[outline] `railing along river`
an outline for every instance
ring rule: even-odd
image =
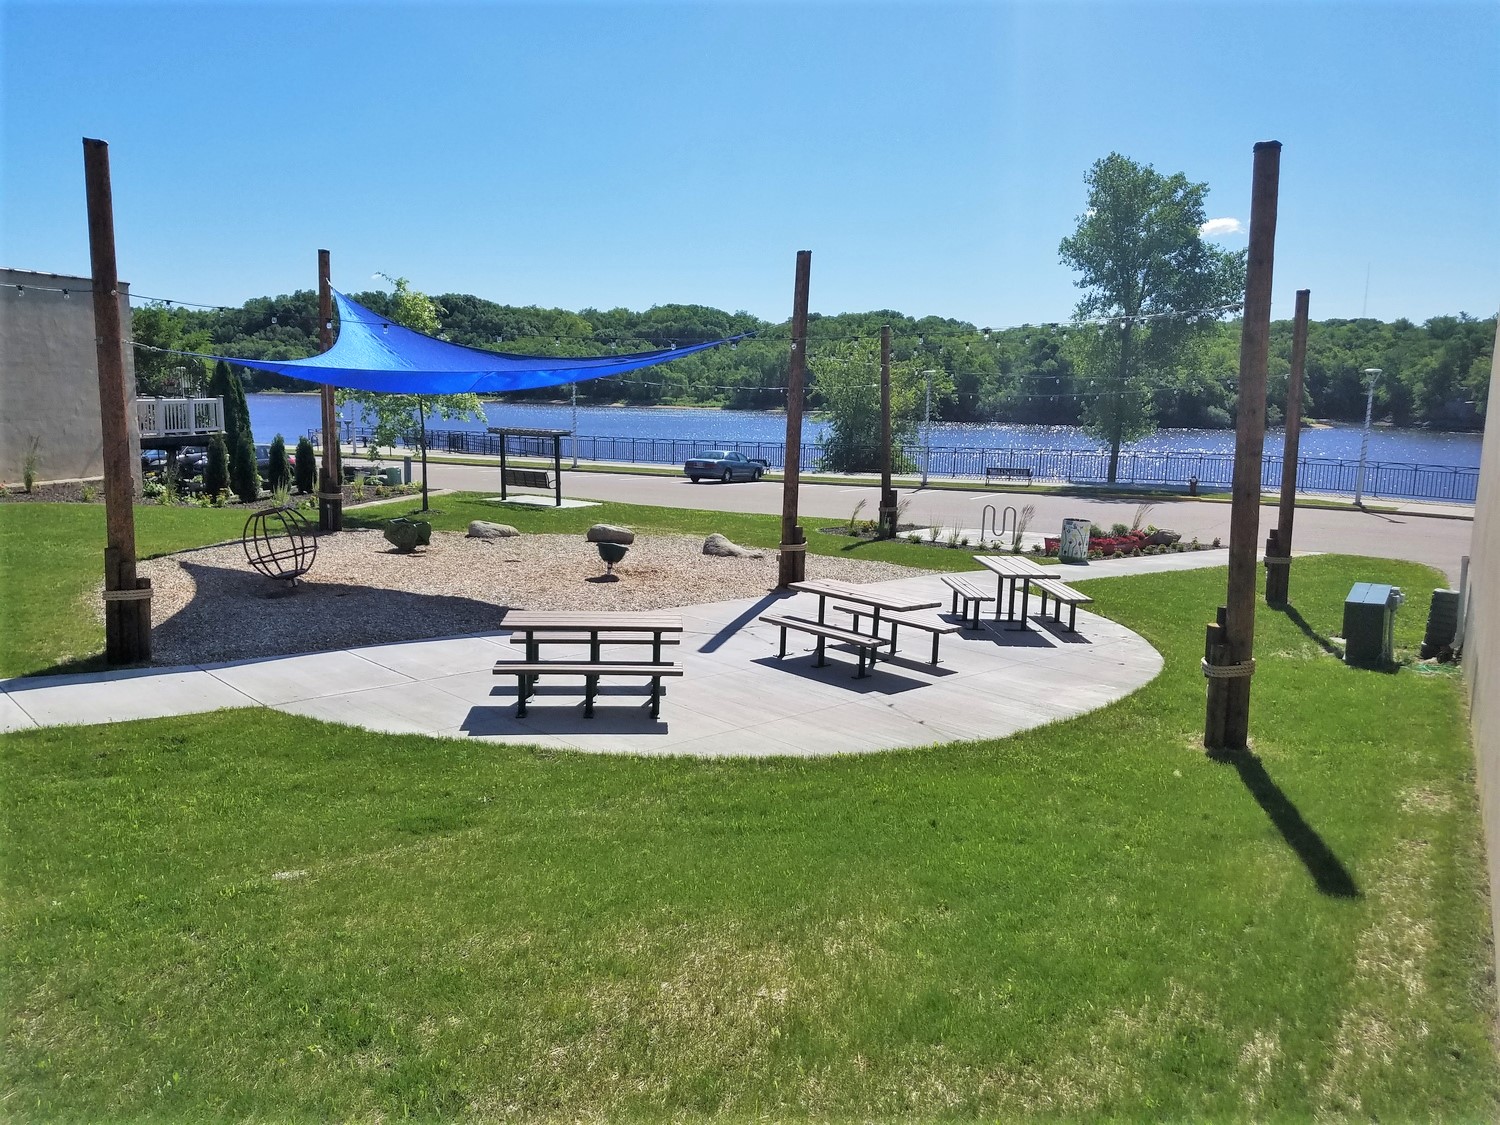
[[[924,449],[910,444],[904,448],[905,476],[921,469],[925,459],[929,476],[984,479],[986,467],[999,466],[1030,469],[1033,481],[1060,483],[1105,483],[1110,459],[1107,450],[958,447]],[[561,441],[562,457],[587,461],[677,465],[704,449],[735,450],[779,470],[785,463],[785,444],[780,442],[563,435]],[[1478,468],[1396,462],[1366,461],[1363,493],[1376,497],[1437,500],[1473,503],[1477,494]],[[1192,481],[1205,490],[1228,488],[1233,481],[1233,453],[1121,451],[1117,472],[1117,483],[1187,488]],[[1303,458],[1298,461],[1298,491],[1349,494],[1355,493],[1360,467],[1357,459]],[[499,436],[482,431],[428,430],[427,447],[432,452],[499,456]],[[507,438],[506,456],[551,458],[551,439],[514,436]],[[1268,455],[1263,459],[1262,488],[1280,489],[1283,459]],[[824,453],[821,444],[804,442],[801,459],[804,471],[816,471]],[[361,426],[345,429],[344,443],[369,443],[370,431]],[[317,444],[322,438],[315,428],[308,435]]]

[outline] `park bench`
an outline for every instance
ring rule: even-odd
[[[911,613],[887,612],[881,614],[878,622],[891,624],[890,640],[893,654],[896,648],[899,630],[902,626],[930,633],[932,637],[931,665],[939,664],[939,642],[942,635],[960,632],[960,626],[948,622]],[[870,608],[854,605],[834,604],[833,609],[853,616],[853,628],[859,631],[861,617],[874,615]]]
[[[986,486],[988,486],[999,480],[1022,480],[1029,486],[1032,482],[1032,469],[1028,467],[1012,466],[990,466],[985,469]]]
[[[504,483],[508,486],[527,487],[543,489],[552,489],[554,485],[551,475],[547,470],[506,467],[503,471]]]
[[[1094,600],[1089,596],[1073,589],[1057,579],[1043,579],[1031,578],[1028,583],[1039,591],[1041,599],[1040,617],[1045,618],[1049,595],[1054,603],[1054,620],[1060,622],[1060,610],[1062,604],[1068,604],[1070,608],[1070,621],[1067,627],[1070,632],[1075,631],[1077,606],[1081,604],[1089,604]]]
[[[651,679],[651,692],[648,702],[651,718],[658,718],[660,698],[663,693],[661,681],[664,677],[679,677],[684,674],[681,664],[662,662],[631,663],[627,662],[562,660],[556,661],[537,661],[520,662],[498,661],[493,669],[495,675],[516,675],[518,702],[516,714],[517,719],[526,717],[528,699],[534,694],[536,682],[542,676],[583,676],[585,683],[584,716],[592,719],[599,679],[605,675]]]
[[[652,719],[659,717],[662,679],[683,676],[682,665],[659,659],[662,645],[679,643],[683,626],[679,615],[650,612],[623,612],[535,611],[508,610],[501,625],[512,630],[510,642],[526,646],[524,661],[496,661],[493,674],[517,676],[517,718],[523,718],[540,676],[582,676],[585,685],[584,716],[591,719],[601,677],[623,677],[650,680],[649,708]],[[599,658],[602,647],[616,644],[652,646],[650,660],[608,660]],[[543,644],[588,645],[589,658],[541,660],[540,649]]]
[[[858,653],[858,667],[856,678],[865,677],[867,661],[872,668],[879,649],[892,648],[891,640],[799,617],[767,614],[760,617],[761,621],[778,626],[780,630],[780,645],[779,658],[785,659],[788,630],[796,630],[817,637],[815,667],[826,666],[825,646],[828,639],[855,647]]]
[[[984,602],[996,600],[998,594],[987,592],[972,578],[955,575],[942,575],[942,581],[952,590],[952,605],[951,612],[958,613],[960,600],[962,600],[962,609],[961,618],[965,627],[976,629],[980,627],[979,617]]]

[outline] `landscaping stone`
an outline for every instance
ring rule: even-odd
[[[589,529],[586,534],[586,540],[591,543],[616,543],[626,545],[634,544],[635,533],[627,528],[612,525],[596,524]]]
[[[1158,529],[1149,535],[1147,542],[1153,545],[1172,545],[1180,540],[1181,534],[1172,530]]]
[[[476,520],[469,523],[467,538],[491,539],[515,537],[520,535],[519,530],[513,526],[488,521]]]
[[[416,547],[429,545],[431,537],[431,525],[424,521],[412,521],[400,516],[387,521],[383,532],[386,539],[401,552],[412,552]]]
[[[746,548],[733,543],[721,534],[713,533],[705,540],[702,550],[703,555],[727,557],[756,558],[757,559],[765,557],[765,551],[758,549]]]

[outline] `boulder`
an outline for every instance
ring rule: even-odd
[[[481,520],[470,521],[467,537],[486,539],[506,538],[519,536],[520,532],[513,526]]]
[[[758,549],[745,548],[735,544],[719,533],[713,533],[706,539],[701,552],[706,555],[729,557],[761,558],[765,557],[765,551]]]
[[[627,528],[612,525],[598,524],[591,527],[586,534],[586,540],[591,543],[616,543],[626,545],[633,544],[635,536],[633,531]]]
[[[1158,529],[1150,534],[1146,540],[1147,544],[1168,546],[1177,543],[1181,537],[1180,533],[1165,529]]]
[[[416,547],[429,545],[431,536],[431,525],[424,521],[414,521],[399,517],[387,521],[384,530],[384,537],[400,551],[404,553],[413,551]]]

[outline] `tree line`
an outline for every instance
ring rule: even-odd
[[[441,336],[469,346],[523,354],[590,355],[641,351],[752,332],[757,336],[668,364],[578,385],[580,403],[714,406],[738,409],[784,409],[788,346],[788,326],[704,306],[671,304],[639,312],[623,309],[574,311],[502,305],[468,294],[437,295]],[[1053,324],[990,330],[957,319],[916,318],[888,310],[809,317],[809,408],[825,407],[819,373],[856,364],[874,393],[880,325],[892,325],[894,361],[906,369],[933,373],[932,415],[940,420],[1071,425],[1085,423],[1090,406],[1111,394],[1102,379],[1085,376],[1072,343],[1098,334],[1097,327]],[[1310,322],[1303,412],[1310,418],[1356,422],[1364,417],[1367,368],[1381,368],[1375,402],[1376,417],[1398,424],[1471,429],[1483,426],[1496,321],[1459,314],[1426,320],[1333,319]],[[256,299],[225,312],[150,305],[132,311],[132,338],[153,347],[255,358],[297,359],[317,352],[317,297],[313,290]],[[1157,426],[1214,428],[1233,426],[1239,340],[1237,320],[1213,323],[1171,367],[1154,373],[1142,390]],[[201,386],[207,373],[179,356],[136,350],[137,384],[142,395],[176,393],[180,367]],[[1269,417],[1279,422],[1290,365],[1291,321],[1272,322]],[[312,383],[240,368],[247,390],[313,390]],[[356,302],[394,319],[390,292],[353,294]],[[514,394],[515,401],[552,401],[568,392],[554,388]]]

